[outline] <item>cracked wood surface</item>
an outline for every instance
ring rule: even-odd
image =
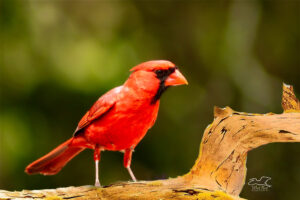
[[[285,111],[281,114],[268,113],[266,114],[257,114],[237,112],[228,107],[222,109],[215,106],[214,113],[214,121],[205,130],[200,147],[200,152],[195,164],[188,174],[175,178],[171,178],[166,180],[150,181],[142,181],[135,183],[119,183],[101,188],[86,186],[61,188],[46,190],[24,190],[20,192],[13,192],[0,190],[0,199],[46,199],[50,200],[61,199],[107,199],[111,200],[118,199],[181,199],[219,199],[240,199],[239,196],[245,182],[246,172],[246,164],[247,152],[262,145],[275,142],[300,142],[300,104],[294,93],[292,86],[283,84],[283,89],[282,106]]]
[[[186,179],[190,179],[191,183],[198,186],[204,186],[209,189],[216,190],[222,190],[233,195],[239,195],[245,182],[247,152],[253,149],[266,144],[276,142],[300,142],[300,104],[294,93],[292,86],[284,84],[283,87],[282,106],[285,111],[281,114],[268,113],[266,114],[257,114],[237,112],[228,107],[222,109],[215,106],[214,115],[214,121],[206,129],[203,136],[200,148],[200,154],[190,173],[185,176]]]
[[[120,183],[107,186],[103,188],[91,186],[70,187],[53,189],[43,190],[24,190],[20,192],[10,192],[0,191],[0,200],[17,199],[23,200],[26,199],[34,199],[57,200],[69,199],[84,200],[94,200],[98,199],[105,200],[156,200],[160,199],[163,200],[173,199],[178,200],[200,200],[204,199],[233,200],[243,200],[240,198],[231,196],[220,191],[211,191],[204,189],[191,188],[177,185],[172,185],[167,179],[166,182],[162,181],[158,181],[131,183]]]

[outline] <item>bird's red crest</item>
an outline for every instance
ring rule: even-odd
[[[142,70],[151,71],[155,69],[167,69],[171,67],[175,67],[175,64],[169,61],[165,60],[151,60],[153,61],[148,61],[140,64],[132,68],[130,71],[135,71]]]

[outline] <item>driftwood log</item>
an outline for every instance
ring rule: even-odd
[[[113,200],[122,199],[126,200],[133,199],[140,200],[147,199],[192,199],[219,199],[217,200],[241,199],[239,195],[245,183],[246,171],[246,164],[247,152],[259,146],[275,142],[300,142],[300,104],[294,93],[292,86],[283,84],[283,90],[282,105],[284,112],[280,114],[269,113],[265,114],[257,114],[237,112],[228,107],[224,108],[215,107],[214,112],[214,121],[205,130],[200,147],[200,152],[197,160],[189,173],[185,175],[165,180],[132,182],[114,184],[100,188],[90,186],[72,187],[44,190],[25,190],[18,192],[13,192],[0,190],[0,199],[45,199],[49,200],[62,199],[94,199]]]

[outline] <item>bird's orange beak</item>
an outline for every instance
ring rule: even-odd
[[[178,69],[176,69],[173,73],[169,75],[169,76],[165,81],[165,86],[170,86],[183,85],[183,84],[187,85],[188,83],[184,76],[182,75]]]

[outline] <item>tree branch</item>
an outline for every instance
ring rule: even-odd
[[[117,199],[197,199],[240,199],[238,196],[242,189],[245,182],[247,152],[262,145],[275,142],[300,142],[300,104],[293,91],[293,87],[288,85],[284,84],[283,89],[282,106],[285,111],[281,114],[275,114],[271,113],[263,114],[257,114],[237,112],[228,107],[224,108],[215,107],[214,112],[214,121],[205,130],[200,147],[200,152],[195,164],[189,173],[183,176],[166,180],[150,181],[142,181],[135,183],[123,183],[115,184],[101,188],[90,187],[88,186],[61,188],[50,190],[39,190],[16,192],[0,191],[0,199],[7,199],[17,198],[40,199],[108,199],[112,200]]]

